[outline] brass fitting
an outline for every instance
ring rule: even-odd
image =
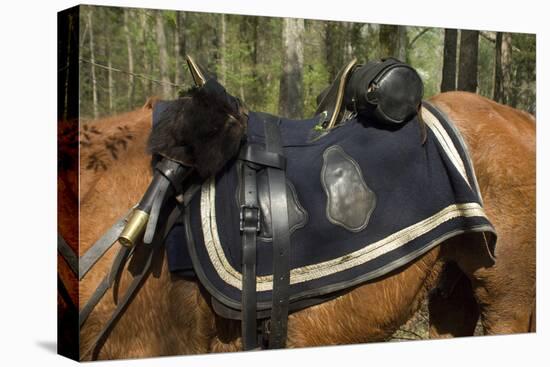
[[[186,56],[186,60],[196,86],[201,87],[206,83],[206,79],[199,65],[195,63],[195,62],[191,56],[187,55]]]
[[[126,247],[133,247],[143,234],[147,225],[149,218],[149,214],[141,210],[136,208],[131,213],[123,230],[118,239],[121,244]]]

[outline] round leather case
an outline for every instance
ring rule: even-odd
[[[401,124],[406,122],[416,115],[423,96],[423,82],[414,68],[396,59],[391,58],[380,61],[368,63],[357,67],[351,76],[346,89],[346,109],[359,113],[373,114],[378,121],[389,124]]]

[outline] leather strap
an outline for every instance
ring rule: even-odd
[[[164,202],[165,196],[170,185],[170,181],[164,176],[161,176],[157,179],[161,180],[158,186],[157,192],[152,205],[143,239],[143,243],[147,245],[151,244],[155,235],[155,232],[157,225],[161,209]]]
[[[126,219],[131,210],[121,218],[103,234],[103,236],[94,243],[88,250],[78,261],[78,274],[79,280],[82,280],[84,277],[95,264],[117,241],[120,234],[123,230],[126,224]]]
[[[284,170],[286,167],[286,159],[283,155],[272,152],[267,151],[257,145],[253,145],[249,144],[241,149],[240,156],[239,158],[242,160],[254,163],[264,166],[272,167],[282,169]]]
[[[89,347],[81,356],[82,359],[92,354],[92,360],[96,359],[100,350],[114,326],[137,292],[150,272],[153,257],[163,246],[164,240],[172,227],[179,217],[181,217],[181,212],[177,204],[169,214],[165,224],[162,236],[156,236],[151,246],[143,246],[147,251],[140,269],[137,269],[133,279],[126,291],[120,302],[115,309],[110,317]],[[107,284],[107,288],[103,292],[102,296],[109,287],[109,274],[108,273],[98,288],[105,287],[104,280]],[[94,309],[92,306],[88,314]],[[99,297],[97,304],[102,297]],[[115,257],[114,265],[117,261]],[[119,255],[123,250],[121,249]],[[81,320],[81,327],[83,323]]]
[[[71,297],[67,288],[63,282],[59,275],[57,277],[57,288],[59,293],[66,304],[71,315],[77,315],[78,311],[78,307],[74,303]],[[73,325],[72,322],[73,318],[71,316],[71,325]]]
[[[157,226],[160,213],[166,196],[169,191],[176,196],[180,194],[181,185],[187,176],[191,173],[192,169],[183,165],[176,161],[164,157],[161,161],[156,163],[155,168],[155,173],[153,179],[137,207],[149,214],[149,217],[143,239],[143,244],[150,245],[155,235],[155,230]]]
[[[82,327],[90,314],[105,294],[111,287],[117,275],[121,273],[121,271],[126,261],[130,254],[130,249],[124,246],[120,246],[119,250],[113,261],[110,272],[105,275],[86,303],[79,312],[79,326]],[[117,301],[115,295],[115,303]]]
[[[273,281],[271,327],[269,338],[269,349],[284,348],[286,344],[289,303],[289,287],[290,265],[289,261],[290,243],[290,236],[287,205],[286,183],[285,170],[269,167],[267,168],[269,192],[271,204],[272,231],[273,241]],[[267,151],[283,156],[282,140],[278,126],[278,120],[266,119],[264,125]]]
[[[70,246],[69,246],[60,233],[58,233],[58,251],[62,256],[65,260],[69,266],[74,275],[78,275],[79,268],[78,265],[78,259],[75,253]]]
[[[260,210],[258,202],[256,171],[245,162],[242,169],[243,181],[243,202],[241,206],[240,219],[240,223],[242,250],[242,313],[243,313],[241,326],[243,347],[244,350],[251,350],[257,348],[257,333],[256,310],[257,299],[256,294],[256,238],[260,228]]]
[[[112,294],[114,303],[117,304],[118,302],[118,292],[120,280],[123,271],[128,260],[132,257],[135,247],[125,249],[124,250],[120,249],[119,252],[120,252],[114,260],[108,276],[109,285],[114,288]],[[126,247],[125,245],[120,247]]]
[[[89,348],[84,352],[81,358],[85,358],[92,352],[92,360],[96,359],[103,344],[114,326],[137,292],[142,283],[142,282],[149,273],[150,268],[153,256],[156,252],[157,247],[142,246],[146,249],[147,253],[142,270],[139,274],[135,275],[120,303],[118,304],[113,313]]]

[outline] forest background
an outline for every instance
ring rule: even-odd
[[[79,20],[79,112],[81,120],[91,120],[141,107],[150,96],[166,99],[176,98],[179,91],[191,87],[192,80],[185,63],[185,54],[193,56],[199,63],[215,73],[228,92],[239,97],[251,109],[297,118],[312,117],[316,107],[316,97],[335,77],[338,70],[355,57],[362,63],[390,55],[407,62],[417,69],[425,84],[425,99],[444,91],[459,90],[475,92],[497,101],[532,113],[536,113],[536,52],[536,36],[531,34],[409,26],[236,15],[114,7],[81,6]]]

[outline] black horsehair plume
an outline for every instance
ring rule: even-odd
[[[158,123],[150,134],[148,142],[148,151],[152,154],[158,154],[195,168],[202,178],[207,178],[219,172],[228,161],[237,155],[245,131],[246,121],[246,116],[238,111],[216,93],[209,92],[204,88],[193,87],[180,98],[170,104]]]

